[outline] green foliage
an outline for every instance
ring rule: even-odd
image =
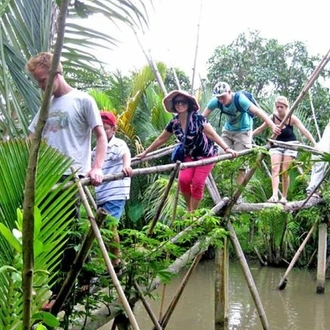
[[[74,185],[62,192],[65,182],[53,188],[65,171],[71,165],[72,161],[53,149],[42,143],[39,158],[39,164],[37,173],[36,200],[34,214],[34,263],[35,267],[33,275],[33,288],[35,292],[33,296],[32,309],[34,321],[41,322],[50,326],[58,324],[56,319],[52,316],[39,312],[42,305],[47,299],[49,295],[49,287],[54,281],[56,274],[55,268],[58,263],[61,252],[67,236],[70,223],[68,210],[72,204],[73,197],[77,193]],[[23,200],[24,186],[30,145],[28,140],[14,140],[0,143],[0,150],[2,155],[0,163],[0,195],[2,196],[0,206],[0,244],[2,252],[0,258],[0,303],[1,307],[0,314],[0,328],[5,330],[21,327],[21,317],[11,317],[21,315],[23,306],[22,295],[22,285],[23,253],[29,253],[22,250],[23,215],[21,209]]]

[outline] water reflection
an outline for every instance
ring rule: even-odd
[[[285,269],[261,267],[257,266],[251,266],[251,271],[257,287],[271,330],[321,330],[330,329],[330,313],[325,312],[330,310],[330,291],[327,282],[324,295],[316,294],[316,273],[304,270],[293,269],[289,275],[286,289],[282,291],[275,289],[284,273]],[[214,330],[214,261],[210,261],[202,261],[198,266],[189,281],[166,329],[171,330]],[[254,303],[239,264],[231,261],[229,273],[229,291],[230,295],[229,314],[229,330],[262,330],[262,326]],[[141,330],[152,330],[152,324],[147,315],[143,306],[138,304],[135,310],[137,321]],[[163,313],[164,313],[182,278],[183,274],[166,287],[166,296]],[[149,302],[155,314],[159,317],[162,288],[158,288],[157,293],[157,299]]]

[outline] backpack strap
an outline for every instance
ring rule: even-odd
[[[219,122],[218,126],[221,127],[221,122],[223,111],[223,105],[218,101],[217,100],[218,104],[218,107],[220,111]]]
[[[234,103],[237,110],[241,112],[245,112],[242,108],[239,102],[239,99],[241,92],[235,92],[234,99]]]

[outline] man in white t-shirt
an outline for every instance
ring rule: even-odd
[[[103,177],[102,167],[104,162],[106,150],[107,141],[99,111],[94,99],[86,93],[76,90],[67,83],[63,75],[63,69],[60,63],[54,81],[53,89],[49,109],[49,115],[43,130],[43,136],[48,144],[67,156],[73,158],[73,165],[80,177],[85,176],[90,177],[91,184],[95,186],[101,184]],[[31,58],[26,64],[26,69],[34,78],[40,88],[44,91],[47,85],[53,58],[52,54],[48,52],[42,52]],[[60,266],[60,270],[65,274],[69,271],[75,257],[75,251],[73,245],[76,243],[72,234],[70,236],[68,242],[64,249]],[[62,280],[61,281],[60,276],[52,289],[53,295],[49,301],[43,307],[44,310],[50,311],[55,303],[56,296],[60,289]],[[91,165],[91,143],[92,131],[96,138],[96,146],[95,159]],[[29,126],[30,133],[30,137],[33,138],[36,126],[39,116],[39,111]],[[77,211],[78,207],[74,206],[71,212],[73,218],[78,218],[79,215]],[[65,175],[71,174],[69,170]]]

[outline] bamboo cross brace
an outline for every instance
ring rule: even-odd
[[[155,315],[144,297],[142,290],[136,281],[135,279],[134,281],[134,286],[138,293],[139,297],[141,300],[145,308],[153,323],[156,330],[161,330],[163,329],[160,325]]]
[[[285,273],[281,279],[277,287],[278,290],[282,290],[286,287],[287,277],[290,272],[294,266],[299,257],[308,241],[310,237],[314,231],[318,222],[317,220],[313,225],[300,246],[297,251],[289,265]]]

